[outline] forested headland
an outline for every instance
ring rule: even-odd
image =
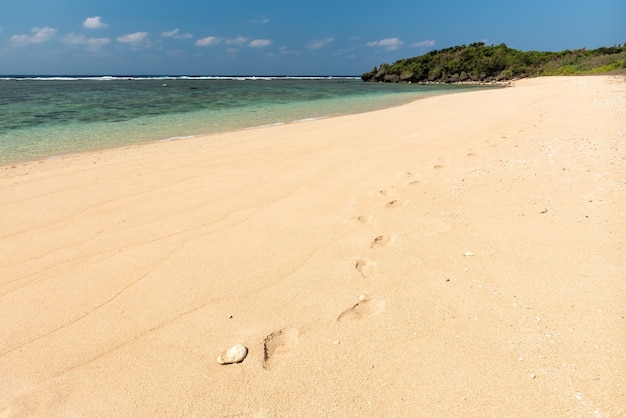
[[[591,50],[586,49],[568,50],[557,52],[522,51],[511,48],[504,44],[487,46],[482,41],[468,45],[458,46],[432,51],[417,57],[401,59],[392,64],[382,64],[365,73],[360,77],[367,82],[415,82],[420,83],[499,82],[530,77],[560,75],[591,74],[619,71],[626,71],[626,45],[600,48]]]

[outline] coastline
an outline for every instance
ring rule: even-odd
[[[0,416],[222,416],[232,414],[248,416],[384,416],[391,411],[404,416],[618,416],[624,414],[624,305],[625,141],[626,84],[623,77],[536,78],[517,81],[515,87],[436,96],[386,110],[71,155],[0,168],[0,278]],[[250,350],[243,363],[225,366],[214,361],[222,350],[239,342]]]
[[[202,136],[254,127],[319,118],[366,112],[404,104],[429,95],[445,94],[468,88],[461,86],[418,86],[372,85],[353,78],[327,77],[270,77],[262,78],[196,77],[158,78],[136,77],[129,80],[112,77],[44,77],[0,81],[3,94],[0,100],[0,166],[61,155],[192,136]],[[11,100],[10,97],[25,97],[29,100]]]

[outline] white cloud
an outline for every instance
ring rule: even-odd
[[[412,47],[416,47],[420,48],[431,47],[435,45],[435,40],[425,40],[423,41],[411,44]]]
[[[62,38],[62,42],[66,44],[75,45],[83,45],[87,46],[87,49],[92,51],[99,50],[103,46],[111,42],[109,38],[88,38],[81,34],[77,34],[71,33]]]
[[[198,39],[195,44],[198,46],[213,46],[219,44],[221,41],[221,39],[217,37],[213,36],[209,36],[201,39]]]
[[[170,31],[165,31],[161,33],[161,36],[166,37],[172,37],[178,34],[179,33],[179,29],[178,28]]]
[[[29,44],[33,44],[46,42],[50,40],[56,33],[57,29],[49,27],[40,28],[36,27],[30,30],[35,34],[31,35],[15,35],[11,36],[10,40],[14,46],[24,46]]]
[[[307,48],[312,49],[319,49],[325,46],[334,41],[334,38],[331,37],[320,40],[314,40],[310,42],[307,46]]]
[[[251,21],[251,23],[264,24],[265,24],[269,23],[270,19],[269,18],[261,17],[263,18],[256,19]]]
[[[117,42],[124,43],[136,44],[141,42],[145,40],[148,34],[147,32],[134,32],[136,33],[127,34],[116,38]]]
[[[249,38],[241,36],[238,36],[240,37],[226,39],[226,43],[232,45],[239,45],[243,44],[248,41]]]
[[[83,23],[83,27],[89,29],[93,29],[104,28],[108,26],[107,24],[101,21],[101,17],[97,16],[93,17],[87,17]]]
[[[271,40],[263,39],[256,39],[249,42],[248,46],[257,48],[266,47],[270,45],[271,44]]]
[[[404,44],[399,38],[395,37],[393,38],[388,38],[376,41],[368,42],[365,46],[372,47],[382,47],[389,51],[395,50]]]
[[[180,33],[179,28],[169,31],[162,32],[161,35],[163,37],[171,37],[175,39],[189,39],[193,37],[194,36],[190,33]]]
[[[280,50],[280,54],[285,55],[301,55],[301,53],[299,51],[291,50],[286,46],[282,46],[278,49]]]

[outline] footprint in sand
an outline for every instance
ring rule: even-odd
[[[405,202],[404,201],[395,199],[396,200],[392,200],[386,203],[386,207],[389,208],[394,208],[402,206]]]
[[[370,224],[372,220],[372,216],[362,215],[358,216],[354,219],[359,223],[365,225]]]
[[[393,239],[393,237],[387,234],[383,234],[383,235],[378,236],[371,242],[370,247],[373,248],[378,248],[383,247],[389,244]]]
[[[407,185],[411,185],[409,186],[420,184],[421,182],[419,178],[420,177],[419,173],[408,171],[410,172],[406,172],[406,178],[408,182],[403,184]]]
[[[264,340],[264,352],[263,369],[270,370],[283,364],[289,356],[294,346],[297,344],[299,331],[294,328],[285,328],[268,335]]]
[[[436,170],[440,170],[446,167],[446,163],[450,161],[439,158],[435,158],[437,159],[430,160],[429,164],[431,165],[432,169]]]
[[[378,265],[375,261],[364,259],[358,259],[355,264],[356,269],[364,278],[369,277],[375,275],[378,269]]]
[[[343,312],[338,316],[337,321],[355,320],[379,314],[384,311],[386,303],[384,300],[376,298],[368,298],[362,296],[359,302]]]
[[[371,223],[373,218],[372,216],[366,215],[358,215],[360,216],[355,216],[348,218],[345,222],[349,223],[352,225],[367,225]]]

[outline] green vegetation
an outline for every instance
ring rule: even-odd
[[[361,76],[364,81],[397,82],[441,82],[445,83],[464,82],[483,82],[504,81],[528,77],[560,75],[591,74],[619,71],[626,71],[626,45],[600,48],[593,50],[582,49],[557,52],[521,51],[510,48],[503,44],[495,46],[486,46],[482,41],[467,46],[463,45],[430,52],[421,56],[399,60],[392,64],[381,64],[380,68],[375,68]]]

